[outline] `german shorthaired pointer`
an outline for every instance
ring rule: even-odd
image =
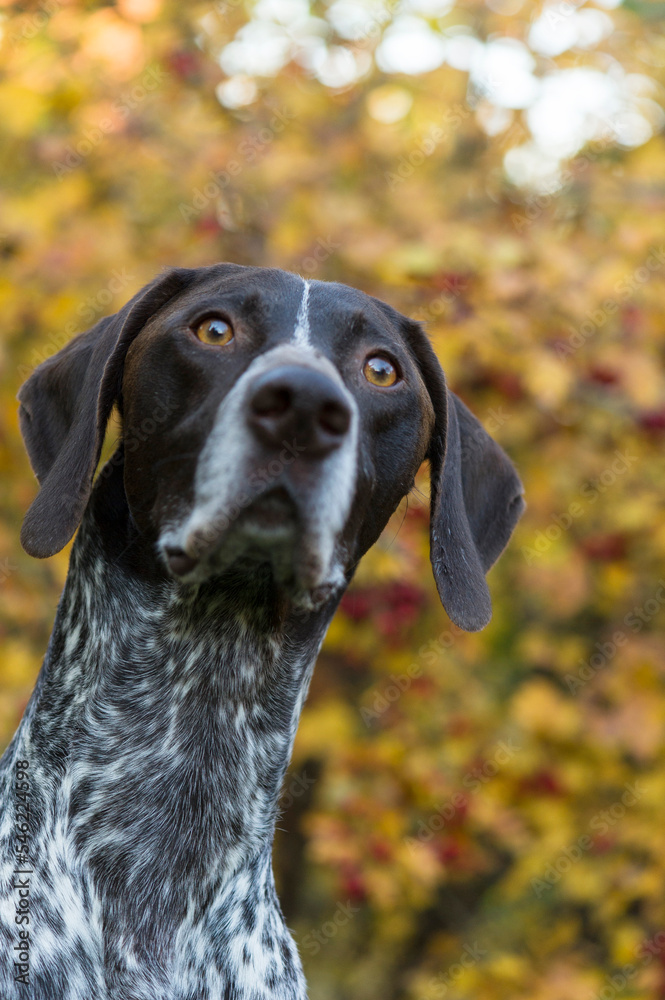
[[[440,597],[452,620],[465,630],[480,630],[492,616],[485,573],[503,549],[523,507],[521,484],[509,460],[445,383],[442,370],[420,326],[380,301],[343,285],[309,280],[278,270],[222,264],[206,268],[169,270],[136,295],[117,315],[102,320],[37,368],[19,392],[21,428],[40,490],[25,519],[21,540],[28,553],[43,559],[63,548],[80,524],[46,659],[20,726],[0,765],[0,998],[44,1000],[304,1000],[306,988],[296,947],[285,925],[274,888],[271,850],[279,794],[316,657],[331,618],[360,558],[375,541],[427,457],[431,466],[431,559]],[[114,403],[123,417],[122,442],[92,485],[107,422]]]

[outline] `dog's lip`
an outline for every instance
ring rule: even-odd
[[[197,546],[196,532],[186,545],[168,544],[163,547],[163,556],[172,575],[181,579],[190,577],[199,566],[216,547],[221,537],[229,532],[238,532],[246,537],[250,545],[262,548],[271,544],[284,544],[285,541],[292,542],[299,522],[298,506],[285,487],[279,486],[260,494],[239,511],[223,532],[204,546]]]
[[[176,576],[185,576],[194,570],[198,564],[198,559],[188,554],[181,548],[177,546],[166,546],[164,550],[165,557],[170,570]]]
[[[284,487],[277,487],[259,496],[238,515],[237,522],[248,529],[255,528],[265,531],[291,529],[297,521],[298,513],[296,504]]]

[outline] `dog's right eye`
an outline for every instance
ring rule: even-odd
[[[234,334],[231,325],[225,320],[220,317],[208,317],[200,322],[192,328],[195,335],[200,341],[206,344],[214,346],[225,346],[233,340]]]

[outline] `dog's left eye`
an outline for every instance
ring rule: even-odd
[[[383,356],[378,355],[376,356],[370,356],[365,362],[363,368],[363,373],[368,382],[379,387],[388,387],[393,385],[400,379],[396,368],[390,360]]]
[[[228,322],[220,317],[208,317],[192,328],[195,335],[201,342],[214,346],[224,346],[232,341],[234,336],[232,328]]]

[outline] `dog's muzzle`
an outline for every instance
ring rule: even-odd
[[[350,509],[356,482],[358,420],[357,405],[329,359],[285,344],[256,359],[221,404],[212,430],[200,455],[195,478],[194,505],[182,525],[169,527],[159,542],[170,573],[186,582],[200,581],[227,568],[242,557],[271,563],[275,579],[295,591],[313,591],[343,585],[343,556],[338,541]]]

